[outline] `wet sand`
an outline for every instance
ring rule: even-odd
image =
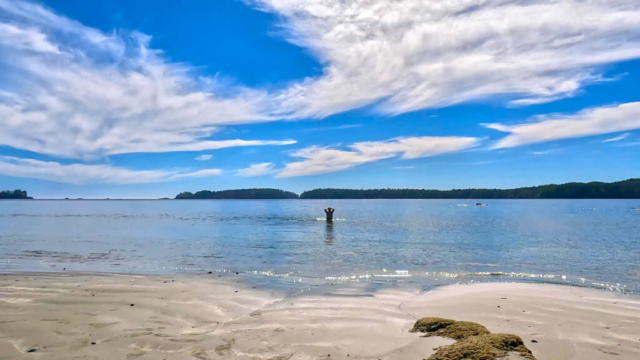
[[[255,288],[241,276],[195,275],[142,276],[62,273],[58,274],[0,274],[0,359],[389,359],[426,359],[439,346],[450,344],[453,340],[435,337],[425,338],[409,331],[418,317],[434,316],[481,323],[494,333],[510,333],[519,335],[538,360],[569,359],[640,359],[640,297],[583,288],[538,284],[496,283],[449,286],[426,292],[410,286],[384,284],[371,293],[369,284],[324,287],[292,296],[276,290]]]

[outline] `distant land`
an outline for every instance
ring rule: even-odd
[[[26,191],[21,190],[17,189],[18,190],[12,190],[14,191],[8,190],[0,191],[0,199],[32,199],[34,198],[28,196]]]
[[[609,183],[598,182],[582,183],[575,182],[557,185],[547,185],[509,189],[465,189],[443,190],[408,189],[336,189],[330,188],[305,191],[299,197],[296,193],[275,189],[245,189],[218,191],[211,191],[205,190],[194,193],[184,192],[176,196],[176,199],[329,199],[640,199],[640,179],[630,179],[622,181]]]
[[[345,189],[327,188],[305,191],[300,195],[284,190],[269,188],[240,189],[219,191],[205,190],[194,192],[183,192],[174,197],[177,200],[218,199],[640,199],[640,177],[621,181],[609,183],[600,182],[555,184],[509,189],[464,189],[442,190],[414,189]],[[31,199],[24,190],[6,190],[0,192],[0,199]],[[88,200],[136,200],[134,199],[85,199]],[[158,200],[171,200],[168,198],[162,198]]]
[[[640,179],[629,179],[623,181],[608,183],[599,182],[581,183],[576,182],[557,185],[546,185],[503,190],[499,189],[457,189],[444,191],[440,190],[398,189],[380,189],[362,190],[340,189],[317,189],[303,192],[300,196],[301,199],[636,199],[640,198]]]
[[[175,198],[176,200],[199,199],[297,199],[300,197],[295,193],[277,189],[270,189],[247,189],[229,190],[217,191],[203,190],[195,193],[185,192],[178,194]]]

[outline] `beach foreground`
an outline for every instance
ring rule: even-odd
[[[640,359],[640,297],[566,286],[513,283],[494,283],[448,286],[424,293],[409,285],[390,283],[377,286],[367,283],[322,287],[294,295],[253,285],[241,276],[223,274],[142,276],[141,275],[64,274],[7,274],[0,276],[0,359],[390,359],[426,359],[440,346],[451,344],[453,340],[436,337],[424,338],[419,334],[408,332],[420,317],[434,316],[481,323],[493,333],[507,333],[519,335],[537,359]]]

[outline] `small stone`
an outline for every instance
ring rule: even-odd
[[[135,305],[133,303],[129,305],[132,307]]]
[[[32,353],[38,351],[38,349],[39,348],[35,347],[33,348],[32,348],[28,350],[27,349],[27,353]]]
[[[211,271],[209,271],[208,274],[213,274],[213,272]]]
[[[536,340],[531,340],[532,343],[538,343],[538,341]]]
[[[91,342],[91,345],[96,345],[96,342]]]

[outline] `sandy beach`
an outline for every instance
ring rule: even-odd
[[[241,276],[212,274],[194,275],[164,275],[46,274],[29,273],[0,275],[0,359],[386,359],[426,359],[440,346],[451,344],[454,340],[437,337],[425,338],[409,331],[418,318],[430,316],[477,322],[485,326],[493,333],[508,333],[520,336],[538,360],[588,359],[640,359],[640,297],[567,286],[513,283],[493,283],[448,286],[425,292],[411,286],[391,283],[378,285],[373,291],[370,283],[329,286],[293,295],[252,285]]]

